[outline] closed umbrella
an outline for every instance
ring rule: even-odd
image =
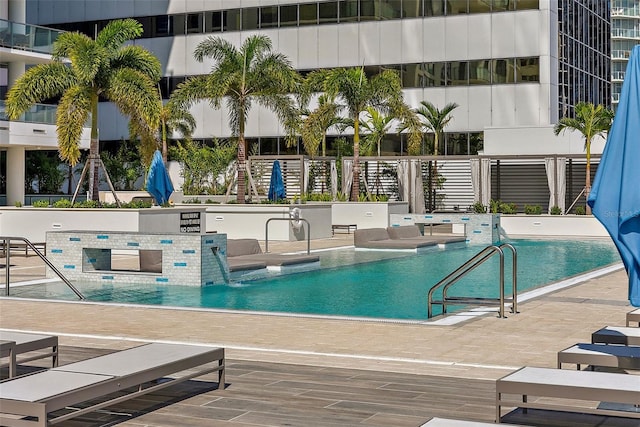
[[[612,238],[620,254],[629,277],[629,301],[636,307],[640,307],[640,191],[637,186],[640,181],[640,169],[638,165],[640,157],[640,45],[636,45],[631,53],[623,84],[618,107],[601,159],[587,203],[592,207],[592,213],[604,226]]]
[[[146,189],[154,198],[157,205],[162,205],[168,202],[170,196],[174,190],[173,186],[163,161],[162,156],[159,150],[156,150],[153,157],[147,179]]]
[[[268,196],[269,201],[277,201],[286,198],[286,194],[283,179],[279,161],[275,160],[273,163],[269,189]]]

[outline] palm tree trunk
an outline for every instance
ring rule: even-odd
[[[98,95],[94,93],[91,97],[91,134],[89,159],[90,163],[89,174],[89,200],[99,201],[99,140],[98,125]]]
[[[162,154],[163,162],[166,167],[167,161],[167,152],[168,150],[166,137],[167,139],[167,134],[166,123],[164,119],[161,119],[162,133]]]
[[[359,193],[360,166],[359,161],[359,127],[358,118],[357,115],[354,119],[354,149],[353,172],[353,180],[351,192],[351,201],[358,201]]]
[[[590,156],[591,158],[590,151],[590,142],[591,141],[587,140],[585,146],[586,144],[586,175],[585,192],[585,196],[586,200],[588,200],[591,188],[591,179]],[[585,211],[587,215],[591,215],[591,208],[587,203]]]

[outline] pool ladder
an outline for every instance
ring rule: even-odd
[[[428,291],[427,312],[427,317],[431,318],[433,315],[432,307],[435,303],[441,305],[443,314],[447,314],[447,305],[468,305],[491,306],[499,303],[499,318],[505,318],[505,304],[510,303],[512,313],[517,313],[517,252],[514,246],[508,243],[504,243],[499,245],[490,245],[485,248],[435,285]],[[500,298],[462,297],[447,296],[448,289],[460,279],[480,265],[497,254],[499,257],[499,274]],[[512,253],[512,298],[505,298],[505,285],[504,252],[503,248],[509,249]],[[434,300],[433,295],[436,290],[442,288],[442,300]]]
[[[75,293],[77,297],[81,300],[85,299],[84,295],[58,270],[34,244],[24,237],[18,237],[0,236],[0,241],[2,241],[6,264],[5,267],[5,295],[10,296],[10,263],[11,241],[21,241],[43,260],[48,267]]]

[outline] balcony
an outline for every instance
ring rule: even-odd
[[[612,50],[611,53],[611,58],[615,60],[618,59],[628,60],[630,56],[630,51],[628,50]]]
[[[55,125],[56,123],[56,116],[57,106],[53,105],[39,104],[34,104],[29,110],[18,118],[15,122],[20,122],[37,123]],[[5,113],[5,101],[0,101],[0,121],[7,121],[9,120]]]
[[[62,32],[60,31],[38,26],[14,22],[2,19],[0,19],[0,47],[23,50],[28,51],[45,54],[52,54],[53,43]]]
[[[611,36],[614,38],[640,39],[640,29],[636,29],[634,28],[630,29],[612,28],[611,32]]]

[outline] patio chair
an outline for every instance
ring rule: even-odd
[[[634,326],[636,326],[640,327],[640,308],[627,312],[626,317],[626,325],[628,328],[633,323],[637,324]]]
[[[595,366],[604,367],[609,367],[623,369],[640,369],[640,347],[634,346],[628,346],[601,344],[583,343],[579,343],[558,352],[557,357],[558,368],[562,368],[563,363],[575,364],[579,371],[582,365],[586,365],[591,366],[592,370]],[[640,377],[639,379],[639,394],[640,392]]]
[[[2,364],[1,367],[8,366],[8,377],[12,378],[16,375],[17,365],[36,360],[51,357],[52,359],[51,366],[54,367],[58,365],[58,336],[28,333],[15,331],[0,330],[0,357],[9,359],[8,362]],[[18,355],[32,353],[24,357],[18,359]]]
[[[30,426],[45,427],[152,392],[216,371],[218,372],[218,390],[223,390],[225,385],[224,348],[177,344],[151,343],[21,377],[0,383],[0,425],[9,427]],[[64,408],[68,410],[54,413]]]
[[[530,367],[524,367],[501,378],[496,381],[496,422],[500,422],[502,418],[501,410],[503,406],[522,407],[524,414],[530,408],[594,414],[634,418],[640,419],[640,412],[625,410],[640,404],[640,376],[627,374],[591,371],[583,371]],[[570,403],[574,400],[582,401],[615,403],[604,407]],[[558,398],[563,400],[550,403],[549,399],[529,400],[530,395],[545,398]],[[518,395],[522,397],[520,401],[506,399],[504,395]]]
[[[640,328],[634,327],[621,327],[607,326],[592,333],[592,343],[594,343],[628,345],[640,346]]]

